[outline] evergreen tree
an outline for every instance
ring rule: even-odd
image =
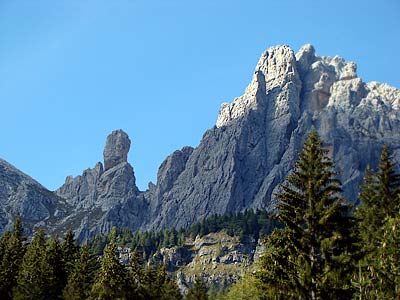
[[[0,294],[3,300],[12,299],[12,289],[16,286],[16,282],[18,273],[25,251],[25,239],[23,235],[23,231],[21,223],[21,219],[17,218],[14,224],[14,229],[9,235],[5,235],[4,241],[4,245],[3,254],[0,261]]]
[[[351,258],[348,254],[351,244],[348,231],[351,226],[351,219],[349,215],[349,207],[345,205],[339,194],[341,190],[339,181],[335,179],[336,174],[333,169],[333,164],[327,155],[327,150],[322,148],[322,141],[315,131],[312,131],[304,144],[303,149],[292,173],[286,178],[285,183],[280,186],[280,192],[276,195],[280,202],[277,207],[277,218],[286,228],[275,231],[268,239],[266,246],[266,254],[263,258],[259,275],[264,284],[266,289],[283,294],[281,299],[351,299],[350,280],[350,274]]]
[[[80,254],[79,258],[76,262],[72,271],[68,278],[68,282],[63,291],[63,298],[66,300],[85,300],[89,298],[90,293],[91,289],[95,276],[96,272],[99,268],[99,265],[97,261],[97,258],[86,244],[80,248]]]
[[[96,300],[113,300],[126,299],[127,289],[127,274],[125,268],[120,263],[117,257],[116,232],[116,228],[113,228],[110,234],[110,241],[105,248],[101,263],[101,267],[97,275],[91,291],[91,299]]]
[[[253,275],[247,274],[247,275],[229,288],[225,295],[221,295],[221,296],[217,294],[215,298],[221,297],[224,300],[238,300],[236,299],[245,300],[258,300],[265,299],[265,294],[260,288],[260,284],[257,278]]]
[[[1,237],[0,240],[0,262],[1,262],[7,246],[8,241],[11,236],[11,232],[9,231],[5,231]]]
[[[131,256],[128,266],[129,271],[128,275],[129,285],[129,292],[128,299],[132,299],[139,300],[143,299],[144,300],[148,298],[148,293],[146,289],[146,280],[145,273],[143,269],[141,259],[139,254],[137,250],[135,249]]]
[[[42,257],[42,261],[41,266],[44,278],[44,283],[46,287],[46,291],[48,299],[56,299],[61,298],[62,291],[66,283],[67,278],[63,258],[64,254],[62,250],[60,242],[58,237],[54,238],[50,237],[47,241],[44,256]]]
[[[360,201],[361,203],[356,212],[356,216],[358,220],[358,232],[360,241],[362,258],[359,261],[358,272],[355,274],[353,283],[357,291],[356,296],[363,299],[377,299],[381,298],[390,299],[394,299],[399,296],[399,268],[395,267],[397,260],[397,266],[399,262],[398,244],[393,248],[394,243],[399,240],[399,230],[392,230],[397,228],[399,215],[400,199],[399,193],[400,185],[400,177],[395,172],[394,164],[390,157],[388,147],[384,146],[382,150],[380,162],[378,170],[375,174],[368,168],[360,191]]]
[[[62,244],[63,258],[65,266],[67,276],[73,271],[74,267],[75,261],[78,257],[79,253],[79,247],[74,237],[74,234],[72,230],[68,230],[64,237],[64,240]]]
[[[207,300],[208,298],[207,292],[207,288],[202,278],[198,277],[197,277],[194,283],[189,289],[185,299],[188,300]]]
[[[161,291],[161,297],[158,299],[163,300],[182,300],[183,298],[178,286],[174,280],[168,279],[167,279],[162,286]]]
[[[48,300],[47,293],[47,281],[46,275],[43,269],[43,262],[46,250],[45,247],[46,241],[43,229],[39,229],[35,235],[24,256],[22,262],[17,278],[17,284],[13,291],[13,299],[18,300]]]
[[[395,171],[394,163],[390,157],[389,149],[388,149],[387,145],[384,145],[382,151],[380,161],[378,168],[377,176],[378,182],[378,195],[383,211],[384,217],[394,217],[398,212],[399,203],[399,199],[397,196],[400,192],[400,174],[397,174]]]

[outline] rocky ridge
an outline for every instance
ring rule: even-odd
[[[48,200],[25,196],[18,192],[18,181],[11,190],[6,184],[0,185],[0,201],[6,206],[10,203],[16,213],[19,199],[25,204],[27,200],[33,208],[26,210],[25,214],[32,224],[39,224],[55,214],[45,207],[49,202],[58,213],[51,225],[54,232],[61,232],[70,227],[74,228],[82,240],[99,233],[107,233],[112,226],[127,227],[134,229],[158,229],[171,226],[185,227],[211,215],[242,211],[247,208],[272,210],[276,205],[274,195],[279,185],[290,172],[305,137],[313,127],[322,137],[333,159],[347,199],[356,202],[358,187],[368,163],[376,167],[382,145],[387,143],[398,160],[400,156],[400,90],[375,82],[365,83],[358,77],[356,64],[337,57],[325,57],[317,55],[313,46],[307,44],[295,54],[288,46],[273,46],[263,53],[256,67],[251,81],[244,94],[231,102],[222,104],[215,126],[206,131],[200,143],[196,148],[186,147],[171,154],[160,166],[156,184],[150,183],[148,191],[139,191],[136,186],[133,168],[127,161],[127,155],[131,145],[128,135],[121,130],[114,131],[107,137],[104,153],[104,164],[99,162],[95,167],[74,178],[67,177],[66,182],[53,194],[37,184],[33,185],[35,190],[45,190]],[[2,213],[2,224],[9,224],[12,216],[6,209]],[[3,167],[0,173],[10,177]],[[32,216],[27,211],[35,211]]]
[[[183,246],[166,247],[162,248],[153,255],[151,259],[154,263],[161,263],[165,266],[168,273],[175,277],[181,291],[185,293],[189,287],[193,284],[198,276],[201,276],[203,280],[209,287],[220,288],[226,287],[237,281],[249,270],[253,262],[257,262],[263,249],[261,242],[248,238],[244,241],[240,241],[237,236],[231,236],[224,231],[214,232],[201,237],[197,236],[193,239],[187,238]],[[118,257],[122,263],[127,264],[133,252],[131,248],[123,247],[118,247]]]
[[[17,216],[21,217],[24,224],[26,233],[30,234],[39,226],[50,226],[55,224],[61,220],[69,212],[70,208],[66,201],[45,188],[36,181],[13,166],[0,158],[0,232],[11,229],[14,221]]]

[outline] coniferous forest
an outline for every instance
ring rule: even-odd
[[[185,229],[166,229],[159,232],[131,232],[126,229],[113,229],[108,237],[97,236],[85,245],[78,245],[71,230],[63,237],[47,237],[42,229],[38,230],[30,242],[24,237],[21,221],[17,218],[13,230],[4,233],[0,240],[0,299],[75,299],[150,299],[227,299],[309,299],[313,300],[336,299],[400,299],[400,176],[396,172],[388,147],[383,147],[379,166],[375,169],[367,168],[358,199],[344,199],[341,195],[341,184],[336,178],[334,162],[330,160],[319,136],[313,130],[305,143],[293,170],[281,186],[276,196],[280,201],[273,216],[263,211],[251,211],[225,216],[215,216]],[[163,265],[152,264],[150,257],[160,248],[183,245],[185,238],[199,236],[222,230],[244,239],[249,236],[256,239],[264,237],[265,250],[261,258],[241,280],[224,290],[213,291],[198,277],[185,296],[181,294],[177,284],[167,273]],[[117,257],[118,245],[128,246],[135,250],[127,264],[122,264]]]

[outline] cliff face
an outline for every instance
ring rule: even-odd
[[[107,233],[112,226],[129,227],[133,229],[158,229],[171,226],[184,227],[211,215],[239,211],[249,208],[273,209],[276,203],[274,195],[279,185],[289,173],[305,138],[312,128],[316,129],[322,137],[333,159],[347,199],[356,202],[359,185],[367,165],[377,166],[382,144],[388,144],[396,159],[400,159],[400,90],[375,82],[365,83],[357,76],[355,63],[347,62],[339,57],[323,57],[316,55],[312,45],[304,45],[296,55],[288,46],[272,47],[263,53],[256,67],[251,81],[244,94],[231,102],[222,104],[215,127],[206,131],[198,147],[186,147],[171,154],[160,166],[156,184],[150,183],[148,191],[140,192],[136,186],[133,169],[127,161],[127,156],[131,143],[127,134],[120,130],[114,131],[108,136],[104,152],[104,168],[102,162],[74,178],[68,176],[64,185],[53,194],[46,191],[47,198],[27,197],[16,190],[25,184],[16,182],[10,190],[7,184],[0,185],[0,196],[5,208],[11,201],[15,213],[10,214],[4,208],[1,214],[1,229],[10,222],[12,214],[21,213],[35,225],[53,215],[47,207],[54,206],[58,212],[51,229],[55,231],[63,231],[69,227],[75,228],[82,240],[99,232]],[[35,191],[44,190],[36,182]],[[9,178],[3,167],[0,173]]]
[[[305,137],[314,126],[324,140],[336,165],[339,178],[343,184],[345,196],[354,202],[357,198],[358,187],[367,164],[376,166],[383,143],[388,143],[396,158],[400,158],[400,91],[385,84],[363,82],[357,77],[355,64],[338,57],[318,57],[312,45],[304,45],[296,55],[288,46],[272,47],[263,53],[257,65],[251,82],[243,95],[237,98],[231,103],[222,105],[215,127],[206,132],[199,146],[195,148],[187,160],[185,167],[168,190],[163,190],[162,195],[155,190],[146,197],[157,204],[151,214],[150,227],[157,228],[168,226],[185,226],[211,214],[238,211],[248,208],[263,208],[272,209],[276,203],[273,195],[277,190],[278,186],[290,172]]]

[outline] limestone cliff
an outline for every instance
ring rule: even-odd
[[[304,45],[296,55],[288,46],[272,47],[263,53],[255,69],[252,80],[242,96],[236,98],[231,104],[223,103],[215,127],[207,131],[199,145],[188,158],[185,167],[169,189],[157,193],[157,184],[153,192],[146,195],[150,202],[155,202],[150,219],[150,227],[155,228],[170,226],[186,226],[211,214],[238,211],[248,208],[260,208],[273,209],[275,202],[274,194],[278,186],[290,172],[305,137],[314,126],[324,140],[334,161],[339,178],[343,184],[345,196],[352,201],[357,201],[358,187],[367,164],[376,166],[383,143],[389,144],[395,158],[400,158],[400,91],[385,84],[363,82],[356,74],[356,64],[337,57],[323,57],[316,55],[312,45]]]

